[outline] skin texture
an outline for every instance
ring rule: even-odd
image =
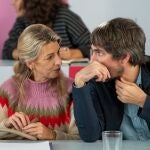
[[[17,16],[18,17],[23,16],[24,12],[23,7],[22,9],[22,5],[23,1],[21,0],[12,0],[11,2],[16,12]]]

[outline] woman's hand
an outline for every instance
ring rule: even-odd
[[[13,127],[18,130],[20,130],[29,124],[30,124],[30,121],[28,116],[22,112],[17,112],[13,114],[13,115],[6,119],[5,124],[4,122],[5,127],[12,128]]]
[[[28,125],[23,128],[23,132],[27,133],[41,140],[52,140],[56,139],[56,132],[53,130],[48,128],[40,122],[36,122],[38,123],[32,123]]]

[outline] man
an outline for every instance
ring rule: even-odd
[[[91,62],[90,64],[78,72],[75,77],[75,84],[73,88],[73,95],[75,111],[75,116],[80,135],[83,140],[88,142],[92,142],[101,139],[102,131],[107,130],[121,130],[123,133],[124,139],[133,140],[143,140],[150,139],[150,114],[149,116],[150,108],[150,59],[148,56],[144,56],[145,52],[145,43],[146,39],[143,31],[133,20],[122,18],[116,18],[102,24],[96,28],[93,32],[91,36],[91,50],[92,48]]]

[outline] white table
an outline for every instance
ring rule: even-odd
[[[102,141],[98,141],[93,143],[86,143],[80,140],[65,140],[67,141],[61,140],[63,141],[51,141],[53,144],[53,150],[100,150],[104,149],[102,147]],[[150,141],[123,141],[123,149],[121,150],[150,150]],[[29,149],[27,150],[33,150],[34,146],[33,144],[32,146],[32,141],[0,141],[0,146],[3,142],[7,143],[12,142],[10,143],[15,143],[16,147],[18,143],[22,142],[27,143],[31,143],[31,145]],[[41,143],[41,148],[39,149],[44,150],[42,146],[42,145]],[[38,141],[37,142],[37,143],[40,148],[40,145]],[[7,148],[10,149],[11,149],[11,148]],[[34,141],[33,143],[35,143]],[[9,147],[9,143],[8,146]],[[1,150],[1,146],[0,148]]]
[[[102,147],[102,141],[98,141],[94,143],[85,143],[82,141],[55,141],[53,142],[54,148],[54,150],[100,150],[104,149]],[[142,141],[144,142],[138,141],[123,141],[123,150],[150,150],[150,141]]]

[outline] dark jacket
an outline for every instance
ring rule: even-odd
[[[102,131],[107,130],[119,130],[123,117],[124,108],[124,104],[120,102],[117,98],[117,97],[115,89],[115,80],[112,80],[104,83],[100,82],[95,82],[94,80],[90,80],[85,86],[81,88],[77,88],[73,87],[73,88],[74,110],[76,122],[78,127],[81,138],[82,139],[87,142],[92,142],[102,138]],[[147,62],[147,63],[141,66],[141,72],[142,88],[147,94],[148,95],[146,101],[144,105],[144,107],[139,109],[138,114],[139,116],[147,121],[149,128],[150,126],[150,114],[149,116],[150,108],[150,62]]]

